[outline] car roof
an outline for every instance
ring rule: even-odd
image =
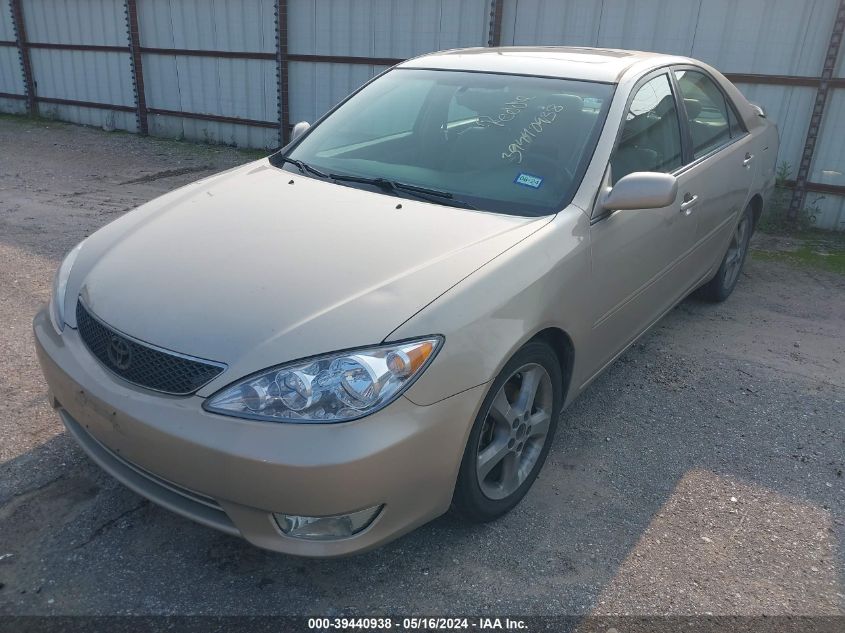
[[[618,83],[628,70],[635,70],[638,74],[653,68],[675,63],[696,63],[688,58],[649,52],[599,48],[575,47],[536,46],[530,47],[469,48],[449,50],[428,54],[405,61],[398,66],[405,68],[418,68],[460,70],[480,72],[519,74],[556,77],[612,83]]]

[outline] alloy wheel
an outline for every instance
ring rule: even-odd
[[[747,215],[744,215],[734,233],[726,256],[724,285],[730,289],[737,280],[742,265],[747,247],[749,222]]]
[[[497,500],[508,497],[528,478],[539,458],[549,432],[554,399],[551,378],[546,369],[538,364],[531,363],[518,368],[504,383],[492,401],[480,433],[476,456],[476,470],[479,485],[483,494],[490,499]]]

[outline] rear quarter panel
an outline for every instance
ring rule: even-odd
[[[774,189],[779,145],[779,134],[776,124],[768,118],[760,115],[756,107],[752,105],[741,91],[719,71],[708,65],[700,62],[696,62],[714,76],[721,84],[723,89],[737,108],[753,140],[751,151],[755,156],[754,178],[749,193],[749,199],[758,194],[762,196],[765,205],[768,201]]]
[[[779,133],[775,123],[767,119],[760,118],[766,123],[758,128],[755,141],[758,155],[760,159],[752,189],[752,193],[758,193],[762,196],[765,207],[775,189],[779,147]]]

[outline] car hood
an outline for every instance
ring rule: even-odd
[[[78,293],[95,316],[120,331],[163,348],[228,364],[229,370],[199,393],[204,394],[238,377],[272,365],[320,353],[378,343],[396,327],[461,280],[548,222],[550,218],[524,218],[447,207],[355,189],[291,174],[261,160],[189,185],[140,207],[91,236],[80,253],[68,283],[67,322],[75,327],[74,300]]]

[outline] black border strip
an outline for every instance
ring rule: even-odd
[[[136,115],[139,134],[148,135],[148,124],[142,58],[141,52],[136,0],[126,0],[127,33],[129,41],[129,49],[132,68],[132,75],[136,100]]]
[[[212,121],[224,123],[232,123],[257,127],[277,129],[280,124],[276,121],[267,121],[220,115],[189,112],[156,108],[147,108],[148,114],[170,116]]]
[[[107,45],[77,44],[52,43],[40,42],[30,42],[28,45],[30,49],[58,50],[67,51],[113,52],[124,53],[129,53],[129,48],[125,46]]]
[[[289,58],[288,45],[288,0],[277,0],[276,6],[277,70],[278,103],[280,136],[280,146],[288,144],[290,138],[289,85],[289,67],[288,62]]]
[[[33,77],[30,55],[21,0],[10,0],[10,4],[12,15],[13,25],[16,37],[16,42],[19,53],[20,62],[23,74],[28,114],[33,115],[37,114],[36,103],[35,83]]]
[[[137,109],[133,106],[128,106],[88,101],[77,100],[61,98],[37,96],[34,100],[39,103],[47,103],[61,105],[85,107],[100,109],[107,109],[125,112],[135,113]]]

